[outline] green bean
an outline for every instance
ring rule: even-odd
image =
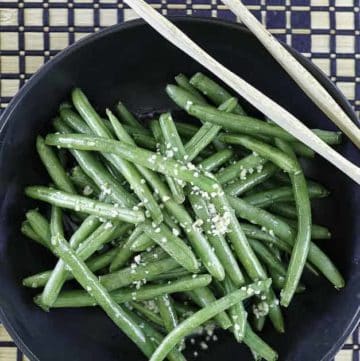
[[[88,259],[86,263],[89,269],[93,272],[100,270],[109,265],[116,253],[116,249],[110,249],[110,250],[98,255],[96,255]],[[53,270],[44,271],[34,275],[24,278],[22,282],[23,286],[32,288],[36,288],[40,287],[45,286],[51,275]],[[66,281],[73,279],[73,275],[67,271],[66,276]]]
[[[268,229],[291,246],[293,246],[295,237],[294,231],[290,227],[289,225],[270,213],[260,208],[252,206],[246,202],[239,198],[228,196],[231,205],[239,217],[244,218],[249,221],[255,223]],[[311,242],[308,256],[308,260],[337,288],[341,288],[344,287],[345,283],[343,278],[333,263],[317,245]]]
[[[291,147],[293,148],[294,152],[300,156],[308,158],[314,158],[315,156],[315,152],[310,148],[303,144],[304,143],[293,141],[295,142],[291,142]]]
[[[247,313],[244,306],[242,302],[240,302],[230,307],[228,312],[233,323],[233,332],[237,342],[241,342],[243,339],[245,334],[247,319]],[[226,277],[223,282],[224,289],[227,295],[228,294],[237,290],[236,286],[233,283],[229,277]]]
[[[192,137],[199,129],[199,127],[193,124],[181,122],[176,121],[176,125],[178,132],[183,139],[188,139]]]
[[[178,237],[173,234],[166,225],[162,224],[159,225],[154,228],[148,221],[144,225],[144,230],[147,235],[162,248],[177,262],[186,269],[192,272],[198,272],[199,266],[196,258],[191,249]]]
[[[159,332],[156,329],[143,319],[139,317],[135,314],[131,314],[137,324],[141,325],[144,331],[148,338],[152,341],[154,346],[156,347],[161,343],[163,339],[163,335]],[[170,351],[167,357],[169,361],[186,361],[186,360],[179,350],[175,347],[174,349]],[[134,306],[134,302],[130,305]]]
[[[180,265],[176,261],[170,258],[167,258],[159,261],[146,264],[139,264],[133,263],[132,266],[128,267],[112,273],[100,276],[100,281],[104,287],[109,290],[114,290],[131,284],[131,283],[140,281],[144,279],[151,280],[154,276],[176,268]]]
[[[117,219],[132,223],[138,223],[144,221],[145,218],[143,212],[121,207],[117,207],[106,203],[80,196],[60,191],[52,188],[41,186],[29,186],[25,188],[25,194],[31,198],[43,201],[51,204],[57,206],[73,210],[77,212],[82,212],[93,215],[110,219]]]
[[[51,307],[60,292],[63,285],[66,280],[66,271],[64,262],[59,260],[56,265],[47,283],[46,284],[42,294],[41,301],[46,307]],[[100,223],[97,217],[93,216],[89,216],[84,221],[71,237],[69,241],[70,247],[76,251],[77,247],[99,227]]]
[[[142,182],[141,176],[135,166],[127,161],[116,155],[112,154],[105,154],[105,156],[120,172],[126,179],[132,187],[135,193],[143,203],[152,216],[154,221],[158,223],[162,221],[162,215],[161,210],[155,200],[147,185]],[[83,92],[79,89],[74,89],[72,93],[72,99],[75,107],[88,125],[96,135],[111,139],[112,136],[94,109],[91,105]]]
[[[48,247],[47,243],[43,242],[42,238],[34,231],[29,222],[29,221],[25,220],[27,221],[22,222],[21,229],[22,234],[40,244],[48,248]]]
[[[163,322],[161,318],[158,314],[151,310],[147,307],[142,304],[143,303],[133,301],[129,303],[132,309],[133,307],[139,313],[144,316],[156,325],[163,327],[164,326]]]
[[[112,272],[120,268],[132,257],[134,253],[131,249],[131,247],[135,239],[143,232],[143,228],[142,224],[141,224],[136,227],[125,242],[125,243],[117,247],[117,253],[113,259],[110,265],[110,271]]]
[[[157,246],[150,250],[142,253],[140,254],[141,258],[141,262],[146,263],[157,261],[166,258],[168,258],[168,255],[161,247]],[[179,266],[179,269],[183,269],[183,268]]]
[[[155,192],[159,194],[164,203],[165,207],[169,212],[179,223],[184,230],[190,242],[196,253],[203,262],[205,266],[214,277],[222,279],[224,275],[223,269],[220,263],[214,253],[211,249],[206,239],[196,227],[193,227],[193,221],[183,206],[176,204],[170,196],[168,191],[158,176],[153,171],[142,169],[142,173],[144,176],[154,188]],[[141,150],[151,155],[152,158],[143,164],[144,166],[148,166],[153,163],[153,158],[157,156],[153,153],[145,151],[147,150]],[[173,176],[177,177],[178,169],[174,169]],[[130,144],[131,138],[126,137],[126,141]],[[213,184],[213,181],[209,179],[210,183]],[[179,164],[175,161],[172,161],[177,165]],[[161,157],[160,159],[165,159]]]
[[[180,277],[187,276],[191,274],[190,272],[183,268],[181,268],[179,267],[166,273],[157,275],[154,279],[156,282],[164,280],[169,281],[167,280],[177,279]]]
[[[71,109],[65,108],[67,109],[61,109],[60,112],[60,116],[63,122],[69,127],[75,130],[80,133],[91,135],[92,133],[91,129],[88,126],[83,120],[78,113]]]
[[[139,128],[143,128],[143,126],[141,124],[125,106],[121,101],[119,101],[116,107],[117,112],[120,118],[121,119],[127,123],[129,125],[133,127]]]
[[[110,292],[110,296],[115,302],[120,304],[132,301],[139,301],[152,300],[157,297],[164,294],[169,294],[181,292],[185,292],[200,288],[210,284],[211,280],[211,276],[207,275],[199,275],[195,278],[188,276],[162,284],[143,285],[139,289],[129,288],[123,288]],[[97,306],[97,302],[87,292],[80,290],[72,290],[68,291],[63,291],[59,296],[53,306],[54,308],[87,307]],[[35,301],[39,305],[39,296],[36,296]],[[106,289],[105,285],[101,286]]]
[[[191,182],[209,192],[213,191],[214,180],[207,176],[198,173],[198,170],[190,169],[179,162],[171,159],[166,158],[156,153],[131,145],[120,142],[110,139],[95,137],[89,137],[85,135],[75,134],[64,135],[60,134],[49,134],[46,138],[47,144],[59,146],[64,148],[99,151],[120,155],[129,161],[148,168],[155,171],[169,175],[187,182]]]
[[[185,110],[186,108],[186,104],[188,103],[201,104],[206,105],[207,103],[196,96],[189,92],[185,89],[176,85],[170,84],[168,84],[165,89],[167,94],[175,103],[177,105],[182,109]]]
[[[160,117],[160,124],[166,143],[171,145],[174,152],[175,159],[180,160],[185,160],[188,155],[177,132],[174,122],[169,114],[165,114]],[[224,270],[223,266],[217,256],[212,250],[210,246],[207,242],[203,242],[201,248],[198,248],[198,253],[203,263],[208,270],[215,278],[220,280],[224,278]],[[189,198],[191,204],[194,209],[198,206],[198,197],[194,195],[195,196]],[[186,186],[187,192],[191,191],[188,186],[187,188]],[[237,276],[240,270],[238,269]],[[231,253],[229,248],[229,252],[227,254]],[[223,244],[227,242],[224,241]],[[225,252],[221,253],[224,254]]]
[[[92,179],[92,180],[102,192],[103,195],[109,195],[113,201],[127,207],[133,207],[136,203],[136,199],[130,194],[125,189],[106,169],[101,162],[88,152],[84,152],[75,150],[70,151],[86,175]],[[71,131],[70,128],[60,121],[54,121],[54,127],[63,134]]]
[[[189,102],[185,104],[185,109],[188,113],[204,122],[207,122],[221,126],[223,129],[238,133],[256,136],[262,135],[276,137],[283,140],[290,141],[295,141],[296,139],[291,135],[280,127],[249,116],[226,113],[220,111],[213,107],[194,102],[194,103]],[[311,130],[321,139],[331,144],[338,141],[338,133],[315,129]],[[219,140],[223,140],[221,136]]]
[[[167,332],[171,332],[173,329],[177,327],[178,323],[178,318],[175,310],[173,305],[173,301],[171,297],[167,294],[164,294],[156,298],[156,303],[159,310],[159,312],[163,321],[165,329]]]
[[[190,84],[189,80],[185,75],[180,73],[176,77],[175,75],[175,80],[178,85],[179,86],[184,89],[191,93],[194,96],[198,98],[201,103],[206,103],[206,101],[205,99],[198,90],[197,90]]]
[[[81,194],[85,195],[86,196],[94,196],[94,198],[98,198],[100,193],[100,190],[93,180],[85,174],[85,173],[80,166],[74,166],[76,167],[72,168],[70,178],[73,183],[79,188]]]
[[[220,126],[205,122],[194,135],[185,145],[185,151],[187,156],[187,160],[191,161],[197,157],[201,152],[204,149],[212,142],[214,142],[217,135],[221,128]],[[219,109],[225,112],[231,112],[237,104],[237,100],[235,98],[231,98],[219,106]],[[220,149],[224,148],[224,146],[220,144]],[[216,141],[218,144],[219,142],[217,139]]]
[[[212,229],[212,216],[209,211],[207,203],[200,195],[192,194],[190,193],[188,196],[191,203],[194,211],[197,217],[203,222],[201,226],[202,226],[209,242],[214,249],[217,256],[224,268],[228,276],[238,286],[244,284],[244,278],[235,258],[228,244],[223,236],[217,232]]]
[[[36,145],[37,151],[47,171],[51,178],[54,183],[59,189],[69,193],[76,193],[74,186],[58,158],[52,148],[46,145],[42,137],[38,136],[36,141]]]
[[[243,198],[244,200],[252,205],[262,208],[267,207],[271,204],[275,203],[279,201],[294,201],[294,193],[292,188],[287,186],[283,186],[281,187],[273,188],[268,190],[252,194]],[[321,186],[310,184],[307,186],[309,198],[319,198],[326,197],[329,193],[326,189]],[[306,182],[304,178],[305,185],[306,187]]]
[[[270,210],[276,214],[290,219],[297,219],[297,213],[296,209],[293,204],[292,204],[285,202],[278,202],[278,203],[270,205],[269,210]]]
[[[274,163],[280,168],[287,172],[291,173],[295,173],[299,171],[299,168],[296,162],[289,156],[283,152],[274,147],[249,136],[239,135],[224,134],[219,138],[226,143],[241,145],[246,148],[258,154],[262,157],[269,160]]]
[[[269,268],[269,273],[271,274],[272,282],[273,287],[278,290],[282,290],[285,284],[285,277],[282,275],[281,275],[273,269]],[[300,282],[297,288],[296,293],[301,293],[305,291],[306,289],[306,287],[302,284]]]
[[[165,175],[165,178],[175,201],[180,204],[184,202],[185,198],[184,193],[182,187],[176,179],[169,176]],[[150,122],[150,127],[156,140],[157,140],[161,154],[165,155],[167,151],[166,149],[165,142],[162,130],[159,121],[155,120],[154,120]],[[173,153],[173,150],[170,150],[170,154]]]
[[[75,278],[81,285],[99,304],[110,318],[141,350],[148,358],[153,352],[153,348],[139,326],[137,326],[133,319],[126,314],[123,310],[113,299],[104,287],[99,282],[96,276],[89,270],[84,262],[79,259],[71,248],[59,233],[52,233],[52,243],[55,249],[56,254],[64,261],[71,270]]]
[[[218,151],[212,155],[206,158],[199,163],[199,166],[202,170],[210,172],[214,171],[216,169],[231,159],[234,154],[233,150],[229,149],[224,149]]]
[[[224,169],[219,171],[216,175],[217,180],[222,184],[227,183],[242,175],[241,171],[246,175],[249,171],[249,173],[255,169],[262,169],[262,165],[266,163],[266,159],[261,157],[256,154],[251,154],[235,162]]]
[[[257,316],[259,317],[254,316],[253,321],[253,325],[256,331],[261,332],[263,329],[265,325],[266,320],[266,316]]]
[[[248,238],[251,246],[257,254],[260,260],[262,260],[264,264],[273,269],[283,276],[286,276],[287,271],[286,270],[280,261],[276,259],[272,253],[260,242],[255,239],[252,239]]]
[[[231,98],[231,94],[228,92],[214,81],[198,71],[190,80],[190,84],[199,90],[213,102],[218,106],[230,98]],[[233,112],[237,114],[245,114],[245,113],[241,106],[238,104]]]
[[[36,233],[42,242],[44,246],[45,246],[50,249],[51,249],[51,239],[50,241],[51,236],[49,223],[47,219],[43,216],[36,210],[31,210],[26,213],[26,218],[34,232]]]
[[[164,222],[174,233],[179,234],[181,233],[181,229],[177,221],[167,210],[168,209],[163,209],[163,212]]]
[[[163,144],[162,154],[172,157],[177,160],[184,160],[185,155],[185,150],[170,113],[163,113],[159,119],[159,123],[152,122],[151,126],[155,137],[160,144]],[[185,199],[184,193],[181,185],[173,178],[167,179],[169,186],[172,191],[175,200],[179,203],[183,203]],[[162,136],[156,135],[161,131]],[[158,126],[161,129],[157,129]]]
[[[295,293],[305,266],[309,251],[311,236],[311,226],[312,220],[310,198],[310,187],[307,185],[305,177],[302,171],[298,174],[295,174],[290,176],[292,184],[294,197],[298,216],[298,221],[297,234],[289,263],[288,270],[286,275],[285,286],[281,293],[281,304],[286,307],[289,305]],[[283,151],[290,156],[297,162],[296,156],[291,147],[286,142],[276,139],[275,141],[277,146]]]
[[[249,175],[239,179],[230,184],[224,189],[225,193],[229,194],[232,196],[238,196],[248,191],[271,177],[278,169],[273,163],[268,163],[263,166],[261,165],[257,167],[257,171],[249,174]]]
[[[81,135],[71,135],[67,136],[61,135],[47,135],[47,141],[53,145],[57,145],[69,147],[85,148],[89,150],[105,150],[120,154],[127,159],[156,171],[180,178],[184,181],[191,182],[210,194],[214,194],[213,201],[219,214],[226,214],[229,218],[229,236],[238,256],[249,273],[254,279],[259,278],[259,274],[264,275],[261,265],[249,245],[244,234],[225,197],[219,195],[223,193],[218,183],[214,180],[212,175],[207,175],[203,174],[197,169],[189,169],[189,167],[179,165],[177,161],[171,160],[143,149],[103,138],[91,138]],[[205,267],[215,266],[215,265],[206,263]],[[220,268],[216,266],[213,271]],[[205,254],[210,256],[210,253]]]
[[[216,302],[216,298],[212,292],[209,287],[202,287],[186,293],[189,298],[197,305],[202,308],[206,307],[206,306]],[[219,326],[225,330],[232,326],[232,323],[228,316],[226,312],[221,312],[214,317],[214,319]]]
[[[265,300],[266,304],[269,306],[269,310],[268,314],[271,321],[276,331],[281,332],[279,333],[284,333],[285,331],[284,321],[281,309],[279,305],[279,301],[276,296],[273,290],[270,288],[268,293],[265,294],[266,299]]]
[[[314,239],[330,239],[331,237],[331,233],[328,228],[325,227],[320,225],[315,224],[311,224],[311,238]],[[292,227],[296,229],[297,225],[297,221],[292,219],[285,218],[280,216],[277,216],[280,218],[285,222],[289,224]]]
[[[131,245],[130,248],[133,252],[140,252],[144,251],[150,247],[151,247],[156,244],[155,243],[150,236],[145,233],[143,233],[137,237]]]
[[[279,358],[278,357],[277,353],[258,336],[252,330],[249,324],[247,324],[246,330],[244,338],[244,342],[250,349],[251,350],[261,357],[267,361],[275,361]]]
[[[257,291],[263,292],[270,286],[271,282],[269,279],[265,281],[259,281],[258,284],[252,284],[242,290],[242,289],[233,292],[225,296],[200,310],[183,322],[175,329],[165,337],[163,341],[150,358],[150,361],[162,361],[167,355],[185,336],[189,334],[195,329],[207,321],[240,301],[244,300]],[[246,292],[249,291],[249,294]]]

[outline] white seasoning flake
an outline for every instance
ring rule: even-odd
[[[141,255],[139,254],[135,256],[134,259],[135,263],[138,264],[141,262]]]
[[[155,229],[155,233],[160,233],[161,229],[159,227]]]
[[[164,203],[168,201],[169,199],[170,201],[170,197],[166,195],[162,197],[162,202],[164,202]]]
[[[93,190],[91,186],[87,185],[84,188],[82,193],[84,194],[82,195],[88,196],[92,194],[93,192]]]
[[[180,233],[178,229],[174,228],[172,228],[172,231],[173,235],[178,236],[180,235]]]
[[[205,350],[208,349],[208,346],[203,340],[200,344],[201,349]]]

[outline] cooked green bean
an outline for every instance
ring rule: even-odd
[[[184,110],[186,109],[186,105],[187,103],[202,104],[207,105],[206,101],[202,100],[195,95],[183,88],[179,86],[171,84],[168,84],[165,89],[167,94],[175,103],[177,105],[182,109]]]
[[[227,183],[241,176],[254,171],[254,170],[260,170],[266,162],[266,159],[261,157],[256,154],[251,154],[235,162],[224,169],[219,171],[216,175],[217,180],[222,184]]]
[[[185,145],[185,151],[187,156],[187,160],[191,161],[197,157],[211,142],[214,142],[217,135],[221,129],[220,126],[205,122],[194,135]],[[237,104],[237,100],[235,98],[231,98],[219,106],[219,109],[225,112],[231,112]],[[220,150],[225,147],[220,145]],[[219,143],[218,139],[215,141]]]
[[[42,238],[34,231],[29,222],[29,221],[25,220],[27,221],[22,222],[21,229],[22,234],[40,244],[48,248],[48,247],[47,243],[43,242]]]
[[[289,225],[270,213],[260,208],[252,206],[246,202],[239,198],[228,196],[230,203],[234,209],[238,216],[258,225],[265,227],[293,247],[295,236],[294,232]],[[345,284],[344,280],[340,273],[333,263],[317,245],[311,242],[308,256],[308,260],[337,288],[342,288]]]
[[[156,325],[163,327],[164,326],[163,322],[161,318],[158,314],[151,310],[140,302],[130,301],[129,306],[137,311],[143,316],[145,317]],[[126,308],[126,303],[125,306]]]
[[[26,218],[34,232],[36,233],[41,240],[44,246],[45,246],[50,249],[51,249],[51,239],[50,226],[48,220],[36,210],[31,210],[26,213]]]
[[[259,259],[263,261],[264,264],[271,268],[276,270],[277,272],[283,276],[286,276],[287,271],[284,267],[282,263],[278,260],[274,256],[263,244],[255,239],[252,239],[248,238],[251,246],[254,250],[257,255],[258,255]]]
[[[160,149],[162,154],[168,156],[177,160],[184,160],[185,154],[185,150],[175,126],[170,113],[165,113],[160,116],[159,122],[152,121],[151,128],[153,132],[155,138],[160,144]],[[173,194],[174,199],[179,203],[183,203],[185,201],[185,197],[183,189],[181,184],[174,178],[166,176],[167,181],[170,188]]]
[[[245,333],[247,321],[247,313],[244,306],[242,302],[240,302],[230,307],[228,312],[233,323],[233,332],[237,342],[241,342],[243,340]],[[233,283],[229,277],[226,277],[223,282],[224,289],[227,295],[228,294],[237,290],[237,287]]]
[[[238,286],[244,284],[244,278],[235,258],[229,246],[224,237],[213,229],[212,216],[209,211],[207,203],[200,195],[193,194],[189,193],[188,197],[193,207],[193,210],[196,215],[202,222],[201,226],[206,234],[208,240],[212,247],[214,247],[215,253],[219,259],[224,268],[226,272],[228,277]]]
[[[153,345],[149,342],[139,326],[135,323],[133,319],[126,314],[123,310],[113,299],[108,292],[99,282],[97,278],[87,267],[85,263],[78,258],[74,252],[61,235],[58,232],[52,233],[52,243],[56,253],[70,269],[76,279],[81,285],[99,304],[115,324],[141,349],[144,354],[148,357],[153,353]],[[52,224],[54,217],[52,217]]]
[[[305,177],[302,171],[299,174],[290,175],[297,212],[298,220],[297,235],[294,244],[286,276],[285,286],[281,293],[281,304],[286,307],[289,305],[295,293],[304,269],[306,261],[307,260],[310,246],[311,234],[311,225],[312,219],[310,199],[310,191],[311,187],[307,185]],[[290,156],[297,162],[296,156],[291,147],[285,142],[277,138],[275,142],[280,149]]]
[[[270,211],[278,215],[291,219],[297,219],[297,213],[296,209],[294,205],[287,202],[278,202],[280,203],[271,204],[269,208]]]
[[[173,329],[177,327],[178,323],[178,318],[176,312],[174,308],[172,297],[167,294],[164,294],[156,298],[156,303],[159,310],[160,315],[163,321],[165,329],[167,332],[171,332]]]
[[[100,191],[100,190],[93,180],[89,177],[85,173],[80,166],[75,166],[71,171],[70,178],[75,185],[79,189],[80,193],[86,196],[92,196],[95,198],[99,197]]]
[[[275,361],[279,358],[278,357],[277,353],[267,344],[258,336],[253,332],[249,324],[247,324],[246,330],[243,342],[254,352],[258,355],[263,358],[267,361]]]
[[[125,242],[117,247],[117,253],[115,257],[113,259],[110,265],[110,270],[111,272],[116,270],[120,268],[132,257],[134,253],[131,249],[131,246],[136,238],[143,232],[143,228],[141,224],[134,228],[134,229]]]
[[[233,96],[228,92],[214,81],[198,71],[190,80],[190,84],[199,90],[213,102],[218,106]],[[238,104],[233,112],[237,114],[245,114],[244,110],[243,110],[239,104]]]
[[[109,160],[120,172],[126,179],[132,187],[135,193],[144,204],[145,208],[150,212],[155,222],[162,222],[162,215],[161,210],[155,200],[147,185],[142,182],[142,178],[135,166],[127,161],[116,155],[112,154],[104,154],[105,158]],[[111,133],[106,127],[99,116],[91,105],[83,92],[79,89],[74,89],[72,93],[72,99],[75,107],[88,125],[96,135],[111,139],[112,137]]]
[[[133,319],[134,319],[136,323],[142,326],[142,328],[147,336],[153,343],[156,348],[163,340],[163,335],[159,332],[151,325],[142,318],[138,317],[136,314],[132,313],[131,315]],[[167,357],[169,361],[186,361],[186,360],[179,350],[175,347],[174,349],[170,351]],[[134,302],[130,305],[135,308],[134,306]],[[125,306],[128,310],[129,308]],[[141,310],[140,313],[142,313]]]
[[[45,286],[41,297],[41,301],[44,306],[51,307],[55,301],[63,285],[66,280],[66,276],[67,272],[63,261],[59,260],[56,265],[48,281]],[[72,236],[69,241],[70,247],[75,250],[79,247],[81,243],[85,240],[100,226],[100,222],[98,218],[94,216],[91,216],[86,218]]]
[[[266,316],[260,316],[256,317],[254,314],[253,321],[253,327],[254,327],[256,331],[261,332],[263,329],[265,325],[266,320]]]
[[[121,119],[127,123],[129,125],[133,127],[139,128],[143,128],[141,124],[125,106],[121,101],[119,101],[116,107],[117,112],[120,118]]]
[[[94,256],[88,259],[86,263],[89,269],[93,272],[100,270],[109,265],[116,253],[116,249],[110,249],[110,250],[98,255],[94,255]],[[47,270],[49,271],[44,271],[31,276],[27,277],[23,279],[22,283],[25,287],[36,288],[45,286],[51,275],[54,270]],[[73,279],[73,275],[67,271],[66,276],[66,280],[70,280]]]
[[[247,196],[243,198],[244,200],[252,205],[262,208],[267,207],[271,204],[275,203],[279,201],[290,201],[294,200],[294,192],[292,188],[287,186],[283,186],[281,187],[275,188],[260,192]],[[325,197],[329,194],[327,190],[321,186],[316,185],[311,183],[307,186],[309,198],[320,198]],[[306,182],[304,178],[304,183],[306,186]]]
[[[281,291],[284,287],[285,283],[285,277],[281,275],[274,270],[269,268],[269,272],[271,276],[272,282],[273,287],[276,289]],[[305,291],[306,289],[306,287],[301,283],[300,282],[297,288],[296,293],[301,293]]]
[[[188,78],[183,74],[182,75],[181,73],[176,76],[175,75],[175,80],[178,85],[179,86],[184,89],[191,93],[191,94],[199,99],[199,102],[203,103],[207,103],[205,99],[198,90],[191,85]]]
[[[179,223],[184,230],[190,242],[196,253],[203,262],[205,266],[213,276],[221,280],[224,276],[224,271],[216,256],[209,246],[208,242],[197,227],[193,227],[193,222],[190,216],[184,207],[181,205],[176,204],[170,196],[168,191],[158,176],[153,171],[142,169],[142,173],[144,176],[154,188],[155,192],[159,194],[166,208],[169,212]],[[142,150],[151,155],[152,158],[147,160],[143,165],[152,167],[154,158],[156,158],[156,154]],[[170,167],[173,171],[172,175],[177,178],[178,170]],[[168,159],[168,161],[178,166],[178,162]],[[133,144],[128,137],[125,137],[129,144]],[[213,181],[209,178],[205,178],[209,180],[213,186]],[[166,158],[160,157],[160,159],[166,160]],[[184,168],[180,169],[183,173]],[[197,172],[196,171],[195,178],[196,179]],[[188,170],[185,166],[185,171]],[[211,188],[212,192],[215,189]]]
[[[156,140],[158,143],[160,152],[164,155],[168,152],[172,155],[174,150],[166,149],[165,141],[162,130],[160,124],[158,120],[154,120],[150,122],[150,127]],[[185,198],[182,186],[176,179],[169,176],[165,175],[165,178],[167,182],[173,197],[176,202],[180,204],[184,202]]]
[[[219,138],[224,142],[230,144],[242,145],[244,147],[258,154],[262,157],[269,160],[274,163],[280,168],[287,172],[291,173],[295,173],[299,171],[299,168],[296,162],[289,156],[275,147],[251,137],[243,135],[234,135],[225,133]]]
[[[83,212],[89,214],[116,220],[116,219],[131,223],[138,223],[144,221],[145,218],[143,212],[122,207],[118,207],[102,202],[81,196],[68,193],[48,187],[40,186],[29,186],[25,188],[25,194],[31,198],[43,201],[51,204],[57,206],[73,210],[77,212]]]
[[[311,238],[314,239],[330,239],[331,237],[331,233],[329,229],[323,226],[315,224],[311,224]],[[297,221],[293,219],[289,219],[284,217],[278,216],[280,218],[285,222],[289,224],[292,227],[296,229],[297,227]]]
[[[217,151],[217,152],[201,161],[199,164],[200,169],[204,170],[205,171],[211,172],[213,171],[231,159],[234,154],[233,150],[229,149],[224,149]]]
[[[134,263],[128,267],[112,273],[100,276],[100,281],[104,287],[109,290],[114,290],[131,284],[131,283],[140,281],[144,279],[149,280],[153,279],[153,277],[157,275],[168,271],[176,268],[180,265],[176,261],[171,258],[167,258],[159,261],[146,264],[138,264]]]
[[[210,319],[237,303],[251,296],[257,291],[263,292],[267,290],[271,283],[270,279],[269,280],[261,281],[255,284],[251,284],[243,290],[241,289],[233,292],[225,296],[200,310],[181,323],[179,326],[166,336],[163,341],[150,358],[150,361],[161,361],[166,358],[167,355],[181,340],[195,329]]]
[[[161,224],[155,227],[148,222],[144,223],[144,232],[155,242],[162,248],[179,264],[191,272],[198,272],[199,268],[198,262],[195,256],[192,251],[180,238],[173,234],[171,230],[165,225]]]
[[[137,237],[131,245],[130,248],[133,252],[140,252],[144,251],[150,247],[151,247],[156,244],[155,243],[149,235],[145,233],[143,233]]]
[[[238,196],[248,191],[271,177],[278,169],[274,164],[269,162],[263,166],[261,165],[257,167],[256,171],[251,173],[247,176],[247,170],[245,170],[239,180],[236,180],[230,184],[229,184],[224,188],[224,192],[232,196]]]
[[[42,137],[38,136],[36,141],[36,145],[37,151],[47,171],[51,178],[54,183],[59,189],[69,193],[76,193],[74,186],[58,158],[52,148],[46,145]]]
[[[203,287],[186,293],[189,298],[197,305],[202,308],[206,307],[206,306],[216,302],[216,298],[212,292],[209,287]],[[232,323],[226,312],[221,312],[214,317],[214,319],[221,328],[226,330],[232,326]]]
[[[102,192],[101,195],[108,195],[114,202],[127,207],[133,207],[136,203],[136,198],[128,192],[126,190],[111,174],[98,159],[88,152],[86,152],[75,150],[70,151],[86,175],[92,179],[92,180]],[[58,120],[54,122],[54,126],[60,133],[67,133],[72,130],[62,122]]]
[[[153,300],[154,298],[164,294],[168,294],[191,291],[208,285],[211,281],[211,276],[207,275],[198,275],[197,277],[187,276],[180,278],[174,281],[169,281],[166,283],[160,284],[142,285],[139,289],[129,288],[123,288],[110,292],[111,297],[115,302],[120,304],[132,301],[138,301]],[[62,291],[53,306],[54,308],[89,307],[98,305],[95,299],[85,291],[79,290],[71,290],[69,291]],[[40,305],[39,300],[39,296],[36,295],[35,302]]]

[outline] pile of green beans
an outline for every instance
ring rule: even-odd
[[[22,282],[25,287],[41,290],[33,299],[36,305],[47,311],[57,308],[101,307],[106,314],[141,350],[150,361],[183,361],[187,337],[204,329],[218,327],[231,332],[235,340],[249,348],[256,359],[277,360],[277,353],[252,330],[261,332],[267,317],[277,332],[285,332],[285,325],[281,307],[287,307],[298,293],[307,291],[303,272],[321,275],[339,289],[345,286],[345,281],[336,267],[316,243],[331,238],[331,232],[325,227],[313,223],[311,200],[329,196],[329,191],[322,185],[307,179],[299,158],[313,158],[313,152],[276,125],[246,114],[239,101],[220,85],[203,74],[197,73],[189,79],[183,73],[175,77],[176,84],[168,84],[166,93],[181,109],[198,120],[193,124],[184,123],[165,112],[142,123],[120,100],[112,113],[108,108],[100,116],[81,89],[74,89],[71,95],[72,102],[60,105],[59,114],[53,121],[54,133],[36,137],[36,149],[49,177],[47,185],[28,185],[24,193],[36,202],[34,208],[41,202],[49,205],[27,211],[21,230],[24,236],[44,247],[59,259],[53,268],[25,277]],[[341,143],[341,133],[315,129],[315,133],[327,143],[333,145]],[[78,288],[62,290],[63,284],[74,280]],[[69,153],[66,169],[61,160],[65,151]]]

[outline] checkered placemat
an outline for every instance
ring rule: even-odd
[[[84,36],[107,26],[135,18],[136,14],[119,0],[0,0],[0,109],[5,107],[16,92],[37,69],[60,50]],[[359,10],[360,0],[244,0],[245,4],[277,37],[298,50],[320,67],[338,86],[356,109],[360,112],[360,16]],[[236,21],[236,19],[219,0],[151,0],[150,2],[165,15],[190,15],[223,18]],[[16,361],[26,360],[0,324],[0,361]],[[360,361],[360,343],[359,330],[347,340],[343,350],[336,356],[335,361]]]

